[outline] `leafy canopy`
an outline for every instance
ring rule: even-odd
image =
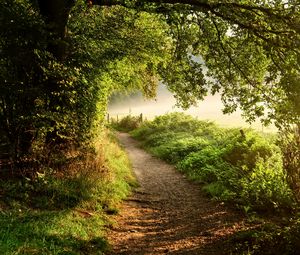
[[[233,112],[239,105],[249,121],[261,116],[267,122],[273,119],[279,127],[287,123],[299,123],[300,107],[299,103],[300,94],[299,75],[300,65],[300,7],[298,1],[245,1],[171,0],[126,1],[117,0],[113,1],[91,1],[95,4],[102,6],[120,5],[138,11],[145,11],[160,15],[160,19],[168,25],[168,32],[172,40],[169,50],[172,56],[167,67],[159,69],[159,74],[164,81],[175,94],[180,105],[186,107],[195,103],[209,92],[215,93],[220,92],[225,105],[224,112]]]

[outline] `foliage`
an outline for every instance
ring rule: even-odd
[[[250,122],[259,116],[266,122],[274,120],[277,126],[282,128],[299,123],[299,54],[297,42],[299,41],[299,6],[293,1],[242,1],[223,2],[213,1],[143,1],[139,3],[132,1],[90,1],[101,6],[89,9],[85,1],[53,0],[16,0],[3,2],[0,9],[1,14],[0,41],[1,56],[0,67],[0,124],[6,137],[9,141],[11,153],[15,161],[27,159],[34,151],[35,146],[61,150],[74,146],[87,146],[103,121],[108,95],[115,90],[125,91],[139,89],[148,97],[154,96],[158,80],[163,80],[178,99],[178,103],[185,107],[195,103],[208,93],[220,92],[225,105],[224,112],[233,112],[239,105]]]
[[[300,199],[300,144],[300,127],[298,124],[298,126],[290,128],[285,130],[280,133],[280,146],[283,152],[284,158],[284,166],[287,172],[288,176],[288,181],[299,203]]]
[[[200,132],[204,132],[208,134],[215,126],[211,121],[210,123],[198,121],[194,118],[188,115],[177,113],[172,113],[170,114],[162,115],[157,117],[152,121],[147,123],[140,128],[134,131],[137,136],[142,137],[146,139],[153,134],[157,133],[161,133],[161,135],[167,135],[165,131],[172,131],[176,133],[185,133]],[[144,141],[147,142],[147,140]]]
[[[225,105],[224,112],[233,112],[239,105],[250,122],[258,117],[267,122],[274,121],[277,126],[287,130],[300,122],[299,103],[300,89],[299,76],[299,6],[297,1],[259,1],[155,0],[135,1],[131,0],[87,1],[101,6],[89,9],[85,0],[3,0],[0,7],[0,132],[8,146],[15,167],[21,168],[33,178],[45,167],[58,169],[63,175],[65,167],[94,150],[93,140],[101,128],[109,94],[115,90],[125,91],[139,89],[148,97],[154,96],[158,80],[164,81],[183,107],[194,104],[208,93],[220,93]],[[172,151],[175,162],[181,170],[189,173],[196,179],[198,175],[192,166],[205,164],[202,181],[214,180],[206,185],[207,190],[216,195],[252,204],[257,207],[271,204],[274,208],[290,204],[290,196],[282,169],[281,154],[272,142],[264,142],[247,131],[243,137],[237,130],[229,131],[220,130],[213,125],[194,121],[184,117],[181,123],[176,115],[172,120],[161,118],[157,123],[146,125],[139,132],[159,155],[168,158],[168,151]],[[66,178],[63,182],[47,179],[48,184],[29,184],[30,195],[36,195],[35,190],[42,192],[44,185],[49,185],[54,203],[62,200],[55,190],[58,185],[73,186],[61,196],[67,207],[74,205],[81,201],[89,201],[90,196],[84,191],[90,189],[89,183]],[[298,180],[299,146],[293,137],[299,137],[294,133],[289,133],[289,138],[283,142],[284,164],[288,172],[292,187]],[[19,253],[35,252],[36,248],[27,243]],[[26,215],[13,222],[22,229],[20,222],[29,220]],[[60,242],[47,236],[41,241],[50,240],[52,248]],[[25,178],[18,187],[24,197],[28,192],[22,189],[26,183]],[[4,218],[4,226],[9,226],[9,217]],[[167,146],[168,142],[176,139],[177,143]],[[114,183],[115,176],[105,184]],[[11,213],[18,218],[22,212]],[[198,135],[195,144],[191,138]],[[199,154],[198,145],[205,154]],[[73,148],[78,155],[71,156]],[[32,223],[26,227],[34,230]],[[46,249],[36,253],[48,253]],[[74,191],[79,188],[83,190],[78,193]],[[156,127],[159,133],[152,132]],[[69,240],[69,234],[63,234]]]
[[[38,74],[38,70],[45,67],[48,57],[46,51],[46,37],[44,23],[37,13],[30,12],[30,5],[25,2],[6,2],[1,5],[0,40],[0,87],[1,91],[0,106],[0,118],[1,128],[11,145],[12,152],[18,156],[19,150],[28,151],[31,145],[27,143],[35,136],[30,132],[34,126],[40,125],[39,121],[36,117],[37,114],[42,114],[40,107],[43,103],[39,99],[44,97],[45,93],[40,83],[45,78]]]
[[[300,247],[299,217],[295,217],[287,220],[281,225],[277,224],[265,223],[258,227],[253,229],[240,232],[234,235],[229,242],[230,246],[232,247],[231,254],[249,254],[253,255],[257,254],[268,255],[292,255],[297,254]]]
[[[131,173],[131,168],[127,156],[112,139],[103,139],[97,146],[98,152],[85,160],[78,160],[69,165],[64,171],[53,169],[41,169],[36,178],[17,181],[13,180],[1,180],[0,219],[0,254],[60,254],[64,253],[73,254],[101,254],[108,249],[108,244],[105,238],[105,225],[110,224],[107,214],[116,213],[119,201],[130,193],[130,186],[136,185]]]
[[[134,116],[128,115],[126,116],[120,120],[115,120],[113,119],[111,123],[111,126],[116,129],[120,131],[127,131],[125,132],[131,131],[139,127],[142,123],[142,116]]]
[[[256,210],[284,210],[293,207],[293,197],[286,180],[286,175],[283,168],[282,155],[280,148],[276,145],[272,137],[265,137],[253,130],[223,129],[212,123],[193,119],[192,117],[177,113],[173,113],[157,117],[151,122],[143,124],[141,127],[132,132],[133,136],[142,140],[146,148],[156,155],[166,160],[175,164],[177,168],[191,178],[204,184],[204,189],[215,198],[226,200],[235,201],[240,207],[244,208],[249,207]]]
[[[65,38],[57,39],[55,33],[49,34],[50,27],[40,14],[36,6],[30,4],[25,0],[19,1],[5,1],[0,8],[1,17],[0,38],[1,57],[0,66],[0,116],[1,130],[7,139],[10,146],[10,153],[16,163],[22,161],[22,165],[26,167],[28,159],[39,164],[49,164],[50,159],[45,157],[56,151],[60,153],[74,147],[89,148],[93,137],[100,131],[105,113],[108,97],[113,90],[125,90],[142,89],[146,96],[152,96],[157,82],[154,75],[158,66],[163,64],[166,54],[163,49],[168,41],[168,36],[165,32],[166,25],[159,20],[156,15],[135,12],[121,7],[116,7],[108,11],[103,9],[99,10],[90,9],[80,0],[73,8],[68,23],[68,33]],[[63,54],[57,48],[63,47],[67,48]]]
[[[92,1],[92,3],[102,6],[110,5],[123,6],[141,11],[160,14],[160,18],[169,24],[168,31],[172,39],[169,49],[172,55],[167,66],[161,68],[159,74],[172,92],[174,92],[179,104],[185,107],[195,103],[209,92],[213,93],[218,92],[222,94],[222,99],[225,105],[224,112],[232,112],[239,106],[250,121],[260,116],[266,123],[273,119],[278,126],[283,127],[288,124],[295,124],[299,123],[299,65],[299,55],[298,44],[300,33],[298,27],[300,20],[299,13],[299,6],[294,0],[284,1],[188,1],[183,0],[171,1],[167,0],[157,1],[153,0],[135,1],[114,0],[108,3],[104,2]]]

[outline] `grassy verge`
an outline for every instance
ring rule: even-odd
[[[35,179],[10,180],[0,180],[0,254],[102,254],[109,247],[105,237],[105,227],[109,222],[108,214],[115,213],[119,202],[129,194],[131,186],[136,183],[131,173],[131,167],[126,155],[112,138],[105,138],[97,143],[97,153],[89,156],[84,160],[78,160],[69,165],[64,169],[57,172],[53,169],[42,169]]]
[[[235,204],[247,212],[252,210],[259,211],[272,211],[289,210],[294,206],[292,194],[286,181],[286,176],[283,168],[282,155],[280,149],[276,144],[275,139],[277,137],[264,135],[249,129],[244,130],[236,129],[227,129],[221,128],[210,122],[196,120],[190,116],[177,113],[173,113],[158,117],[151,122],[144,123],[140,128],[133,130],[132,135],[136,138],[142,140],[145,148],[155,155],[175,165],[177,169],[189,177],[189,178],[202,184],[204,190],[215,199],[225,200]]]
[[[227,129],[221,128],[210,122],[197,120],[184,114],[174,113],[160,116],[132,131],[132,136],[142,141],[145,148],[153,154],[175,165],[177,169],[194,181],[200,183],[204,191],[214,199],[221,200],[236,206],[249,216],[249,221],[258,221],[258,227],[245,232],[238,233],[230,239],[232,246],[232,254],[298,254],[294,252],[299,246],[300,241],[298,209],[286,179],[281,150],[277,144],[275,135],[262,134],[250,129],[241,130],[236,128]]]

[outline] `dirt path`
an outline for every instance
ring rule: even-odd
[[[116,216],[117,225],[109,232],[109,239],[113,247],[111,254],[146,255],[167,254],[180,254],[189,255],[191,254],[204,255],[215,254],[213,255],[229,254],[224,241],[228,236],[244,227],[243,217],[236,212],[226,209],[224,205],[209,200],[203,193],[199,185],[194,184],[187,180],[171,166],[152,156],[138,147],[138,143],[123,132],[118,135],[122,144],[126,149],[132,162],[134,171],[140,185],[133,196],[126,201],[121,209],[120,215]]]

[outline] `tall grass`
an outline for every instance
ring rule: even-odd
[[[203,184],[203,189],[214,198],[233,202],[242,208],[257,210],[285,210],[293,207],[293,197],[286,180],[286,175],[283,168],[282,155],[280,148],[276,144],[276,140],[274,135],[264,135],[253,130],[248,129],[242,130],[235,128],[227,129],[221,128],[211,122],[201,121],[197,120],[190,116],[179,113],[172,113],[157,117],[153,121],[144,123],[141,127],[133,131],[132,134],[135,138],[142,140],[145,147],[155,155],[176,165],[177,169],[185,174],[190,178]]]
[[[0,179],[0,254],[102,254],[109,247],[105,237],[105,226],[110,223],[108,215],[117,211],[118,203],[129,194],[131,186],[136,183],[131,173],[131,167],[127,157],[114,140],[107,136],[97,141],[96,153],[92,153],[71,163],[58,171],[54,169],[40,169],[37,178],[6,181]]]

